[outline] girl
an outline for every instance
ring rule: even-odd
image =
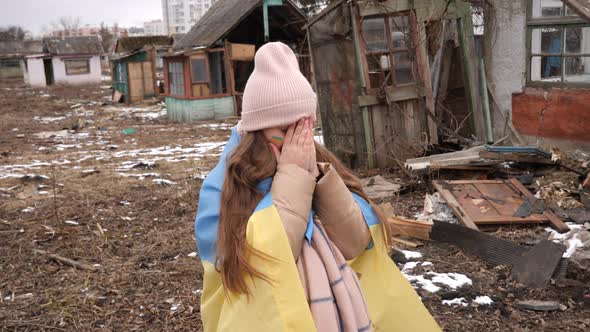
[[[270,43],[260,48],[255,57],[255,68],[247,83],[244,94],[241,120],[234,130],[218,164],[205,180],[201,190],[195,228],[199,252],[204,268],[204,283],[201,301],[201,315],[205,331],[440,331],[439,327],[423,305],[411,286],[388,257],[387,246],[388,231],[383,218],[365,194],[357,178],[331,153],[313,140],[312,126],[317,106],[316,95],[300,71],[294,53],[283,43]]]

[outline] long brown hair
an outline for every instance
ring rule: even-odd
[[[261,193],[257,190],[257,186],[260,181],[275,174],[277,162],[264,134],[260,131],[245,134],[229,158],[227,170],[221,194],[221,208],[219,218],[217,245],[217,261],[215,265],[221,276],[222,282],[226,290],[239,294],[250,294],[244,276],[257,277],[270,282],[269,279],[248,262],[248,256],[253,255],[266,258],[270,257],[249,246],[246,241],[246,229],[248,220],[259,202],[263,198]],[[364,192],[358,178],[333,154],[317,142],[315,144],[317,161],[331,164],[343,180],[349,190],[366,200],[372,205],[382,226],[386,244],[389,244],[389,230],[384,216],[379,208],[375,206]]]

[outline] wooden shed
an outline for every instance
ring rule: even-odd
[[[167,111],[169,119],[185,122],[225,118],[239,115],[243,91],[246,83],[254,67],[255,50],[268,41],[281,41],[293,48],[298,55],[304,72],[309,73],[310,64],[303,27],[307,18],[291,0],[218,0],[187,34],[176,44],[174,53],[165,57],[164,66]]]
[[[160,89],[158,83],[158,59],[171,50],[173,43],[173,38],[168,36],[144,36],[140,37],[127,37],[118,39],[115,46],[115,55],[111,58],[113,90],[117,97],[120,95],[121,101],[128,103],[138,102],[146,98],[154,97],[160,94]]]
[[[455,130],[465,137],[477,136],[483,140],[485,135],[478,71],[478,58],[475,51],[470,3],[457,0],[421,0],[353,1],[336,0],[322,12],[311,19],[306,27],[310,47],[325,144],[351,166],[387,167],[401,164],[406,158],[421,155],[430,145],[439,143],[441,138],[454,137]]]

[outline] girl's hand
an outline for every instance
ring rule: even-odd
[[[282,164],[294,164],[305,170],[306,170],[316,177],[320,174],[317,168],[312,129],[313,124],[310,118],[304,118],[289,127],[283,143],[281,152],[277,147],[272,144],[269,144],[274,153],[279,165]]]

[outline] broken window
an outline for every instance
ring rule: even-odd
[[[170,86],[169,87],[170,95],[183,96],[185,95],[184,75],[183,66],[183,62],[174,61],[168,63],[169,81]]]
[[[568,7],[558,0],[531,0],[531,17],[528,21],[528,33],[530,40],[530,50],[528,59],[529,73],[528,80],[534,84],[553,85],[562,85],[566,83],[590,83],[590,26],[582,20]]]
[[[66,75],[79,75],[86,74],[90,73],[90,68],[89,59],[70,59],[64,61],[65,65]]]
[[[370,88],[382,88],[386,86],[396,86],[415,83],[414,68],[414,61],[410,51],[414,43],[412,29],[412,18],[409,13],[404,13],[391,16],[367,17],[363,19],[361,26],[361,31],[364,43]]]

